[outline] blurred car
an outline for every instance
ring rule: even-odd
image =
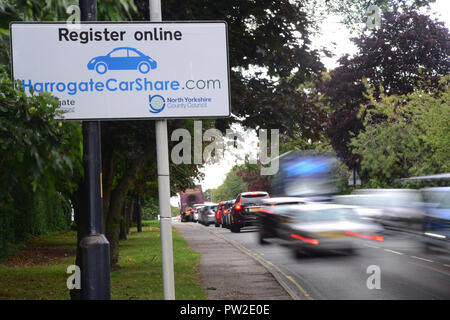
[[[192,208],[188,207],[187,207],[184,212],[181,213],[181,222],[189,222],[193,221],[193,217]]]
[[[279,216],[278,224],[276,228],[277,237],[283,240],[293,249],[296,256],[300,257],[302,253],[320,251],[340,251],[352,253],[354,249],[358,247],[358,241],[363,240],[380,241],[384,241],[384,237],[380,235],[382,228],[378,225],[362,219],[354,210],[354,207],[333,204],[313,203],[286,205],[273,207],[272,211]]]
[[[222,224],[222,228],[229,228],[229,219],[231,211],[232,208],[235,202],[235,200],[227,200],[223,208],[221,217],[222,221],[221,226]]]
[[[262,204],[262,200],[269,198],[269,194],[264,191],[256,191],[254,192],[248,192],[240,193],[235,201],[235,203],[231,210],[228,223],[231,231],[236,233],[240,232],[241,228],[248,226],[255,226],[256,213],[259,209],[260,205]]]
[[[279,224],[279,219],[280,217],[273,208],[277,207],[289,205],[311,203],[310,199],[301,197],[276,197],[263,200],[259,209],[256,213],[256,220],[255,222],[258,227],[258,240],[260,244],[267,244],[266,238],[272,238],[277,237],[277,232],[276,230]]]
[[[199,223],[204,224],[202,225],[208,226],[213,223],[214,223],[215,215],[216,209],[217,211],[218,204],[212,203],[208,203],[203,206],[200,210],[199,215]]]
[[[222,221],[222,212],[225,206],[226,202],[227,201],[224,201],[220,202],[217,209],[215,213],[215,219],[214,221],[215,227],[219,227],[221,225]]]
[[[433,251],[437,250],[449,253],[450,251],[450,246],[449,242],[450,238],[450,187],[435,187],[431,188],[421,189],[425,203],[425,217],[423,227],[423,233],[425,249],[428,251]]]
[[[360,206],[356,209],[360,215],[373,220],[380,224],[386,229],[420,235],[422,231],[424,217],[425,219],[424,203],[422,195],[419,190],[409,189],[362,189],[354,191],[350,196],[334,197],[335,201],[341,204]]]
[[[193,222],[198,222],[199,210],[205,205],[203,204],[194,204],[193,207]]]

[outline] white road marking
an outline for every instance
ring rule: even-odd
[[[431,260],[415,256],[411,256],[411,258],[413,258],[425,261],[432,263],[435,261]]]
[[[384,251],[385,251],[397,254],[402,255],[403,255],[403,253],[388,249],[384,249]]]
[[[367,244],[363,244],[368,247],[377,249],[381,247],[369,245]]]

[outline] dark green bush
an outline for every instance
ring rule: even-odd
[[[28,96],[18,87],[14,89],[5,70],[0,70],[0,257],[7,255],[16,244],[25,241],[28,237],[54,230],[68,229],[70,225],[71,209],[69,198],[82,174],[82,148],[81,127],[79,123],[60,121],[61,114],[58,110],[59,100],[47,94],[35,94]]]

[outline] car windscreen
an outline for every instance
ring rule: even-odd
[[[434,204],[438,205],[439,208],[450,208],[450,192],[448,191],[425,191],[424,194],[425,201],[428,203]]]
[[[263,199],[265,199],[269,198],[268,194],[258,193],[259,194],[254,194],[242,195],[241,200],[242,198],[241,203],[244,204],[254,204],[256,205],[261,204]]]
[[[297,221],[306,222],[320,222],[353,221],[357,221],[362,219],[357,215],[353,209],[349,208],[339,208],[309,209],[302,209],[302,205],[287,205],[283,206],[277,207],[277,212],[282,213],[289,214],[290,217]]]
[[[352,209],[344,208],[337,209],[313,210],[308,210],[303,212],[299,217],[302,221],[313,222],[338,221],[361,220],[358,216]]]

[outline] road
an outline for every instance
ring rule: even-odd
[[[387,235],[384,242],[365,242],[362,248],[352,255],[334,254],[330,253],[304,257],[297,259],[290,249],[280,244],[274,243],[266,245],[261,245],[257,242],[255,230],[243,230],[239,233],[232,233],[228,229],[211,227],[199,226],[212,232],[217,236],[227,240],[266,266],[294,299],[322,300],[327,299],[387,299],[391,300],[402,299],[450,299],[450,256],[443,254],[425,253],[421,245],[417,240],[398,234]],[[367,283],[369,277],[373,275],[370,266],[378,266],[380,273],[380,288],[369,289]]]

